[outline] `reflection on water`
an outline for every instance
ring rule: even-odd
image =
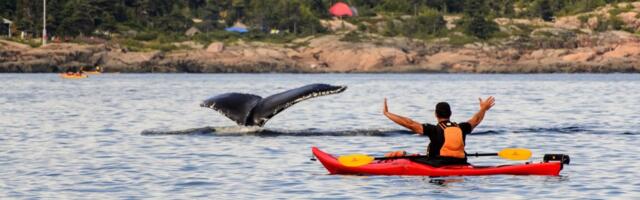
[[[640,172],[635,166],[640,165],[640,131],[640,94],[632,92],[640,88],[640,74],[582,75],[557,74],[533,75],[316,74],[312,75],[284,74],[211,74],[201,75],[179,74],[106,74],[77,81],[62,80],[55,74],[0,74],[0,199],[138,199],[142,198],[165,199],[310,199],[314,198],[359,199],[447,199],[451,198],[512,199],[588,199],[592,198],[637,199],[640,195]],[[331,176],[318,162],[310,160],[310,147],[315,146],[332,153],[341,154],[362,153],[376,155],[395,150],[424,152],[428,139],[404,131],[381,115],[382,99],[387,96],[391,111],[425,122],[433,122],[433,104],[446,100],[452,105],[455,121],[466,121],[477,110],[477,97],[496,96],[496,105],[487,115],[484,122],[467,140],[466,148],[472,152],[490,152],[509,147],[530,148],[534,153],[531,161],[540,161],[545,153],[565,153],[571,156],[572,162],[562,172],[560,177],[519,176],[441,177],[357,176]],[[231,121],[214,111],[198,106],[201,101],[213,95],[232,91],[267,95],[290,88],[318,82],[349,86],[348,90],[341,94],[313,99],[295,105],[271,119],[263,129],[240,129]],[[488,157],[468,158],[471,163],[478,165],[501,165],[515,162]]]

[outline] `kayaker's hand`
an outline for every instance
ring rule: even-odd
[[[484,118],[485,113],[495,105],[495,99],[493,96],[489,96],[485,101],[481,98],[479,98],[479,103],[480,109],[472,118],[467,121],[471,125],[472,129],[476,127],[481,123]]]
[[[422,124],[419,123],[410,119],[410,118],[405,117],[392,113],[388,111],[387,101],[386,97],[384,100],[383,107],[383,113],[387,118],[396,123],[411,130],[416,133],[421,134],[425,133],[424,132]]]
[[[481,98],[479,98],[479,100],[480,110],[485,111],[487,111],[492,108],[495,104],[495,98],[492,96],[491,96],[484,100]]]
[[[404,151],[395,151],[387,153],[386,152],[385,157],[401,157],[406,155],[407,153]]]

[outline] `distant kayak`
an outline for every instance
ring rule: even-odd
[[[314,146],[311,151],[314,155],[331,174],[358,175],[386,175],[391,176],[395,175],[412,176],[468,176],[491,175],[535,175],[558,176],[563,167],[563,163],[559,161],[555,161],[535,163],[527,163],[511,165],[489,166],[459,165],[455,166],[435,167],[415,162],[405,158],[382,160],[378,160],[366,165],[355,167],[349,167],[342,164],[338,161],[336,157],[324,152]]]
[[[68,79],[79,79],[88,78],[88,75],[84,74],[79,75],[75,74],[71,74],[61,73],[60,76],[61,78]]]

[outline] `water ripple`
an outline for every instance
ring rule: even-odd
[[[637,199],[640,195],[640,155],[639,142],[640,94],[632,92],[640,87],[640,74],[580,75],[564,74],[513,75],[381,74],[106,74],[79,81],[60,80],[56,74],[0,74],[0,151],[0,199],[328,199],[452,199]],[[317,146],[331,153],[340,154],[363,153],[377,155],[396,150],[424,153],[428,140],[398,127],[381,114],[383,97],[388,97],[390,111],[424,122],[434,122],[433,104],[446,100],[452,105],[454,121],[467,121],[477,110],[477,97],[496,96],[496,105],[485,117],[483,122],[467,140],[466,149],[471,152],[490,152],[509,147],[529,148],[534,152],[531,161],[540,161],[545,153],[565,153],[571,155],[572,164],[565,167],[559,177],[521,176],[453,177],[446,178],[379,176],[330,176],[321,164],[311,160],[310,146]],[[227,92],[243,92],[265,96],[293,87],[318,82],[350,86],[344,93],[301,102],[272,118],[264,128],[239,128],[230,120],[210,109],[200,108],[198,103],[210,96]],[[468,158],[476,165],[498,165],[516,163],[493,157]]]

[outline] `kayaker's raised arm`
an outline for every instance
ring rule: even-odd
[[[483,119],[486,112],[487,111],[493,106],[495,105],[495,98],[492,96],[491,96],[485,100],[482,100],[482,98],[479,98],[479,101],[480,109],[472,118],[468,120],[468,123],[474,128],[481,123]]]
[[[411,130],[416,133],[420,134],[424,133],[422,124],[419,123],[414,121],[409,118],[394,114],[389,112],[388,109],[387,103],[387,99],[385,98],[384,100],[383,113],[385,116],[394,122]]]

